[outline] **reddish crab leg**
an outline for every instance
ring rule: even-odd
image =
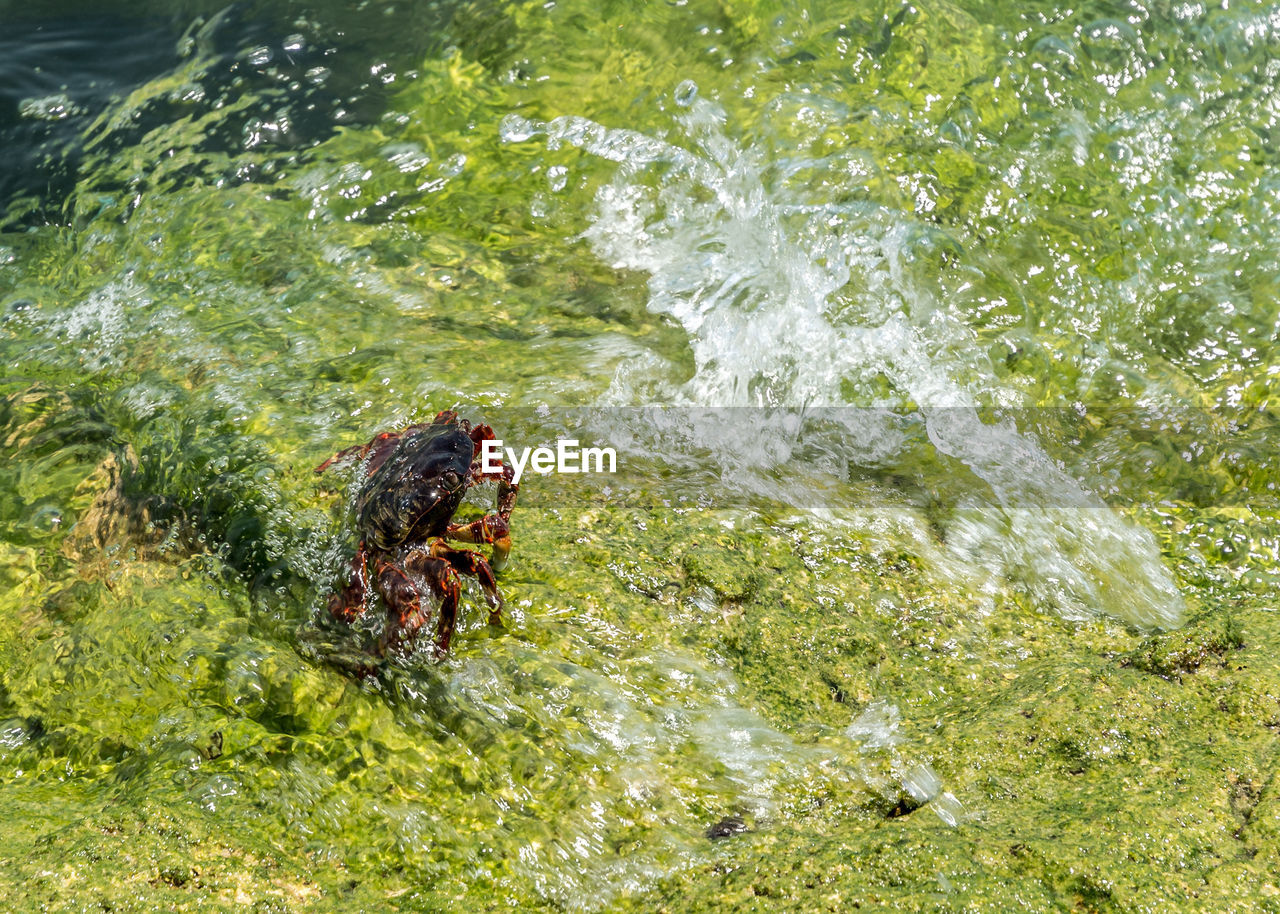
[[[501,571],[505,566],[512,546],[510,534],[509,519],[514,507],[519,487],[513,481],[514,469],[500,460],[501,469],[494,472],[483,472],[479,460],[485,441],[494,439],[493,430],[487,425],[477,425],[468,432],[474,444],[472,471],[473,484],[487,479],[498,481],[497,512],[470,523],[449,525],[444,536],[454,541],[493,546],[489,564],[494,571]]]
[[[426,423],[412,424],[398,432],[388,432],[377,435],[366,444],[347,448],[334,455],[315,468],[317,474],[322,473],[332,465],[354,457],[359,460],[363,460],[372,452],[373,456],[369,461],[368,474],[372,475],[394,451],[403,438],[418,430],[428,427]],[[441,422],[441,416],[457,416],[447,411],[438,415],[432,424],[449,424]]]
[[[408,432],[415,427],[411,426],[402,432],[388,433],[383,433],[377,436],[365,445],[359,445],[348,448],[334,455],[315,468],[314,473],[322,473],[332,465],[354,457],[362,461],[371,451],[375,453],[368,470],[371,475],[394,450],[403,434]]]
[[[403,567],[387,562],[379,563],[377,579],[379,592],[387,603],[389,612],[389,625],[379,645],[379,652],[383,654],[415,641],[418,633],[430,616],[421,601],[421,593],[406,572],[411,572],[423,579],[439,602],[436,647],[441,656],[447,653],[455,627],[461,588],[459,572],[472,575],[478,578],[491,606],[490,625],[500,625],[502,601],[493,572],[483,557],[473,552],[451,548],[438,538],[432,545],[430,552],[415,549],[405,559]]]
[[[318,474],[322,473],[332,465],[343,461],[358,454],[362,458],[369,448],[369,445],[357,445],[343,450],[332,456],[316,467],[313,471]]]
[[[497,586],[496,578],[489,562],[481,555],[473,551],[452,548],[441,538],[432,542],[430,550],[432,556],[446,561],[460,573],[476,577],[485,593],[490,609],[489,625],[501,625],[501,612],[503,605],[503,600]]]
[[[348,585],[339,592],[333,594],[329,599],[328,610],[333,617],[348,623],[354,622],[365,611],[368,574],[367,569],[367,554],[363,541],[351,563],[352,573]]]
[[[409,578],[406,569],[423,578],[434,595],[440,601],[436,648],[440,656],[447,653],[455,625],[461,587],[457,572],[446,559],[436,557],[421,549],[415,549],[404,559],[404,569],[386,561],[380,565],[378,581],[379,591],[388,605],[390,617],[387,630],[379,646],[381,654],[406,642],[412,643],[421,627],[427,621],[428,613],[422,608],[419,590]]]

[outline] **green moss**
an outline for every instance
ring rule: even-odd
[[[1123,662],[1141,670],[1170,678],[1196,672],[1203,665],[1211,663],[1226,666],[1232,662],[1233,654],[1245,646],[1246,642],[1235,615],[1230,609],[1220,609],[1191,620],[1179,630],[1154,636],[1146,640],[1133,651],[1126,655]]]
[[[923,808],[879,822],[823,809],[760,834],[723,841],[714,860],[666,881],[658,891],[635,902],[671,910],[832,910],[884,906],[905,910],[984,910],[1016,902],[1032,910],[1057,910],[1065,905],[1097,910],[1133,910],[1154,904],[1193,910],[1278,909],[1280,892],[1272,875],[1274,826],[1269,771],[1280,672],[1270,651],[1236,646],[1231,663],[1213,666],[1179,684],[1153,677],[1073,643],[1066,633],[1041,632],[1033,654],[1013,671],[969,677],[965,696],[946,700],[920,695],[903,710],[913,743],[965,804],[968,818],[959,829],[949,828]],[[1245,612],[1241,626],[1268,644],[1280,633],[1271,612]],[[1223,699],[1243,689],[1252,700],[1232,705]]]
[[[883,3],[797,10],[752,2],[562,3],[310,5],[302,25],[293,5],[251,4],[246,19],[333,37],[349,70],[395,77],[349,121],[307,149],[247,145],[241,100],[133,132],[219,52],[202,49],[105,111],[62,224],[0,237],[0,817],[0,901],[7,910],[87,910],[635,910],[1279,910],[1280,820],[1274,733],[1280,721],[1279,547],[1274,301],[1268,47],[1249,26],[1256,11],[1183,12]],[[1089,512],[1007,503],[915,423],[893,456],[852,465],[801,430],[793,460],[754,479],[722,454],[661,443],[609,481],[528,477],[520,495],[503,630],[491,631],[477,589],[468,587],[451,660],[415,656],[357,678],[381,619],[348,629],[322,613],[354,547],[347,476],[311,472],[333,452],[455,404],[517,442],[539,443],[579,420],[565,405],[668,398],[702,370],[683,325],[648,308],[648,276],[601,262],[583,236],[610,181],[675,214],[715,188],[672,188],[674,165],[620,163],[570,144],[503,141],[504,117],[580,116],[679,146],[791,219],[812,205],[865,228],[821,315],[834,328],[876,328],[890,313],[932,347],[930,367],[1008,420],[1131,525],[1151,531],[1191,610],[1186,625],[1160,634],[1123,625],[1091,602],[1070,622],[1034,589],[1045,543],[1018,542],[1020,511],[1050,515],[1055,552],[1100,575],[1097,601],[1142,609],[1089,537]],[[915,413],[899,370],[847,365],[823,395]],[[672,93],[687,80],[719,107],[693,118]],[[713,841],[707,830],[737,816],[747,830]],[[226,64],[245,67],[257,37]]]

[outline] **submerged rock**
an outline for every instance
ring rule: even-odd
[[[172,513],[172,508],[159,496],[133,496],[127,491],[126,481],[138,471],[138,459],[131,446],[126,445],[119,450],[109,453],[98,466],[75,490],[75,498],[80,501],[92,495],[92,500],[63,540],[60,550],[64,556],[78,562],[85,562],[100,558],[107,553],[126,546],[134,550],[137,557],[145,558],[154,554],[166,540],[168,529],[159,519]]]
[[[711,825],[706,832],[706,836],[712,840],[718,840],[744,833],[749,830],[745,821],[740,815],[730,815]]]

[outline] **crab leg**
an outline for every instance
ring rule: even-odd
[[[378,563],[378,590],[388,605],[389,617],[387,629],[379,644],[379,653],[385,655],[388,650],[395,650],[405,643],[412,643],[429,616],[422,608],[419,590],[406,573],[406,568],[422,577],[440,601],[440,616],[437,626],[437,651],[442,656],[447,652],[456,621],[456,616],[461,587],[457,573],[447,561],[434,557],[421,550],[415,550],[406,557],[404,568],[385,561]]]
[[[368,574],[365,544],[362,541],[351,563],[352,572],[349,583],[339,592],[334,593],[329,599],[328,610],[333,617],[348,623],[354,622],[365,611]]]
[[[373,455],[369,462],[368,471],[370,475],[378,469],[392,453],[403,437],[428,426],[425,422],[408,426],[399,432],[388,432],[377,435],[366,444],[349,447],[331,457],[315,468],[317,474],[322,473],[332,465],[354,457],[358,460],[364,460],[372,451]],[[436,423],[440,422],[440,416],[436,417]]]
[[[368,443],[347,448],[331,457],[315,468],[314,473],[322,473],[332,465],[354,457],[362,461],[372,450],[375,454],[368,472],[372,473],[390,455],[403,433],[399,432],[389,432],[378,435]]]
[[[499,571],[505,567],[512,544],[508,522],[501,515],[487,515],[471,523],[450,525],[445,532],[444,538],[458,542],[493,546],[492,555],[486,567]]]
[[[424,578],[440,601],[436,643],[438,655],[442,656],[447,653],[455,626],[461,586],[457,572],[449,562],[419,549],[415,549],[406,559],[406,566]]]
[[[505,567],[511,547],[509,519],[515,505],[519,487],[514,481],[514,469],[503,462],[500,471],[483,473],[478,462],[472,464],[472,475],[474,483],[489,479],[498,480],[497,511],[470,523],[449,525],[445,533],[446,538],[454,541],[493,546],[489,564],[494,571],[501,571]],[[471,436],[475,444],[475,454],[479,456],[484,441],[492,438],[494,432],[487,426],[482,425],[472,429]]]
[[[501,613],[503,602],[492,567],[481,554],[473,551],[453,548],[441,538],[432,542],[430,552],[433,557],[447,561],[457,572],[475,577],[484,591],[490,607],[489,625],[501,626]]]

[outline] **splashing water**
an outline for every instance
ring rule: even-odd
[[[552,150],[567,143],[620,165],[611,181],[597,188],[595,217],[582,236],[608,265],[648,274],[648,309],[677,321],[687,332],[696,372],[682,384],[669,381],[669,367],[660,356],[634,360],[619,370],[607,399],[618,405],[633,404],[647,390],[680,407],[763,407],[769,422],[697,422],[698,441],[712,444],[733,477],[795,460],[803,417],[817,413],[839,425],[848,467],[890,463],[902,446],[894,414],[850,407],[914,407],[935,453],[964,464],[990,494],[965,498],[945,539],[979,579],[1016,581],[1035,601],[1075,620],[1100,610],[1141,627],[1174,627],[1182,621],[1182,602],[1149,532],[1126,523],[1009,421],[985,422],[978,409],[1019,405],[1018,393],[1001,387],[974,331],[934,290],[913,279],[909,268],[919,227],[902,214],[849,196],[860,167],[856,148],[821,156],[785,155],[761,140],[734,142],[723,109],[684,84],[676,91],[679,127],[691,148],[569,115],[542,122],[511,115],[503,122],[503,140],[517,143],[540,135]],[[807,107],[808,116],[834,126],[843,112]],[[769,115],[787,116],[785,98],[769,106]]]

